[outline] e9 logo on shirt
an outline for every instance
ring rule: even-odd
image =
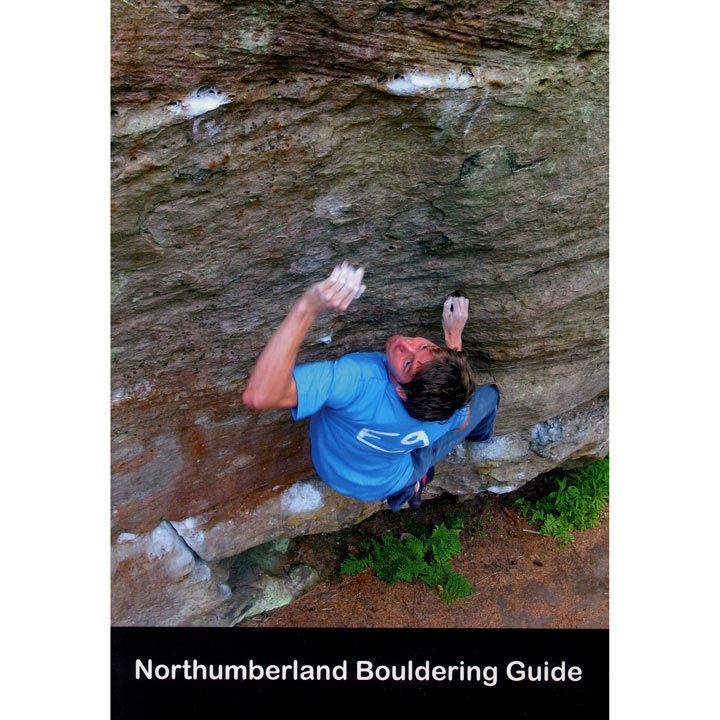
[[[414,431],[406,435],[400,439],[400,445],[405,446],[401,449],[389,449],[373,443],[369,440],[382,440],[386,438],[400,437],[400,433],[388,432],[384,432],[367,428],[362,428],[357,434],[356,439],[372,448],[388,453],[406,453],[417,447],[427,447],[430,443],[427,434],[422,430]],[[389,444],[393,444],[397,447],[396,442],[391,440]]]

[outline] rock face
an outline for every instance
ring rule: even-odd
[[[299,360],[328,359],[355,350],[381,349],[387,336],[395,332],[441,339],[442,296],[460,287],[470,299],[471,316],[463,341],[481,381],[492,378],[503,391],[495,441],[461,449],[438,472],[434,487],[464,494],[519,485],[546,470],[607,452],[607,3],[564,0],[459,2],[215,2],[169,3],[159,0],[112,4],[112,48],[113,478],[112,483],[113,621],[119,624],[190,624],[227,621],[243,609],[226,568],[230,557],[273,539],[340,528],[379,509],[338,496],[313,477],[305,423],[294,424],[287,413],[251,414],[239,402],[243,382],[266,341],[301,291],[344,258],[366,268],[367,293],[344,316],[324,318],[312,329]]]

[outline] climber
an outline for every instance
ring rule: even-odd
[[[244,404],[255,411],[289,409],[295,421],[309,417],[312,460],[319,477],[338,492],[367,502],[385,499],[395,512],[407,503],[418,508],[424,488],[434,475],[434,466],[463,440],[486,441],[492,434],[500,394],[495,384],[475,387],[471,369],[462,349],[462,333],[468,318],[469,300],[456,294],[445,298],[442,320],[446,347],[441,347],[424,338],[393,335],[386,342],[385,353],[352,353],[335,360],[295,365],[299,348],[315,319],[324,312],[343,312],[364,293],[363,270],[342,262],[324,281],[314,284],[297,301],[265,347],[253,369],[242,397]]]

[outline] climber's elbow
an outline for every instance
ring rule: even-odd
[[[243,393],[242,398],[243,404],[248,408],[256,412],[261,412],[273,410],[283,407],[277,398],[264,392],[256,390],[249,386]]]
[[[242,394],[242,401],[245,406],[250,409],[257,412],[268,409],[267,404],[267,400],[264,398],[251,387],[247,387]]]
[[[272,387],[258,390],[251,382],[242,394],[242,401],[245,406],[253,411],[260,412],[279,409],[286,409],[296,407],[298,402],[297,391],[297,387],[294,378],[291,377],[283,388],[278,388]]]

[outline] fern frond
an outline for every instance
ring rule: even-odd
[[[358,557],[350,556],[343,561],[340,569],[341,575],[349,575],[358,574],[372,565],[370,558],[366,557]]]

